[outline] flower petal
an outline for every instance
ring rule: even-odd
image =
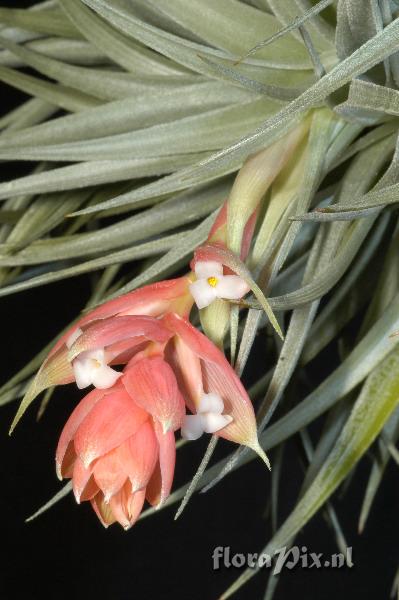
[[[92,470],[96,483],[103,493],[105,501],[109,502],[112,497],[123,487],[127,479],[126,468],[126,459],[128,453],[125,445],[122,444],[106,454],[102,456],[96,461]]]
[[[172,486],[174,473],[176,454],[175,440],[174,433],[170,431],[163,433],[161,427],[155,422],[154,427],[159,446],[159,461],[146,489],[146,497],[149,503],[159,509],[169,495]]]
[[[120,445],[128,438],[133,435],[148,418],[148,413],[138,406],[134,402],[123,388],[118,387],[118,389],[107,394],[96,403],[94,407],[79,426],[74,436],[75,451],[81,459],[86,467],[90,465],[92,461]]]
[[[67,358],[66,342],[73,337],[77,331],[94,322],[116,315],[146,315],[156,317],[163,315],[166,311],[173,310],[187,317],[192,306],[192,297],[189,293],[188,286],[191,281],[189,275],[178,278],[164,281],[149,285],[107,302],[91,311],[83,317],[62,335],[50,352],[24,397],[17,412],[10,429],[11,433],[26,410],[40,392],[51,386],[69,383],[74,381],[72,366]]]
[[[274,328],[280,337],[284,339],[280,326],[263,292],[254,280],[250,271],[240,258],[228,249],[216,244],[206,244],[196,249],[194,255],[195,261],[202,260],[217,260],[234,273],[242,278],[246,282],[265,312]]]
[[[159,450],[158,441],[153,426],[150,421],[146,421],[138,430],[135,434],[128,439],[125,443],[128,449],[128,458],[125,465],[125,469],[131,483],[132,491],[135,492],[140,489],[146,487],[153,473],[157,463]]]
[[[216,288],[209,285],[206,279],[198,279],[189,286],[190,291],[198,308],[202,309],[210,305],[217,297]]]
[[[142,490],[132,493],[127,483],[119,493],[111,498],[110,505],[115,520],[119,522],[125,530],[128,530],[137,520],[141,512],[145,499],[145,490]]]
[[[113,514],[112,508],[109,504],[105,502],[104,497],[100,490],[91,500],[91,504],[99,519],[102,524],[105,528],[114,523],[116,519]]]
[[[203,422],[200,414],[194,415],[185,415],[182,425],[181,430],[181,435],[183,439],[190,440],[194,440],[199,439],[204,432]]]
[[[80,390],[92,384],[99,389],[106,389],[113,386],[122,374],[107,366],[104,349],[98,349],[81,353],[73,362],[73,368],[77,386]]]
[[[93,372],[92,382],[95,387],[99,389],[107,389],[112,387],[121,376],[123,374],[119,372],[106,365],[105,365]]]
[[[195,264],[195,273],[198,279],[206,279],[210,277],[219,277],[223,275],[223,266],[221,263],[214,261],[197,261]]]
[[[111,391],[100,390],[94,389],[81,400],[72,413],[66,423],[62,431],[58,444],[56,452],[56,464],[57,474],[60,479],[65,476],[63,472],[66,468],[66,454],[69,446],[79,426],[95,405],[100,400]],[[72,449],[75,456],[74,449],[72,444]]]
[[[89,372],[87,366],[87,362],[83,356],[81,361],[77,357],[72,364],[75,378],[78,389],[83,389],[90,386],[92,383],[92,377],[91,368]],[[86,354],[85,352],[81,354]]]
[[[246,294],[250,291],[250,289],[246,282],[240,277],[235,275],[227,275],[220,278],[217,283],[215,287],[216,294],[219,298],[237,300],[242,298]]]
[[[149,358],[144,358],[131,366],[126,371],[122,380],[125,387],[130,395],[138,405],[151,414],[155,419],[161,423],[164,431],[180,429],[182,419],[185,413],[185,407],[184,400],[177,386],[177,382],[172,369],[160,356]]]
[[[221,430],[220,436],[232,441],[249,446],[262,455],[257,436],[256,420],[252,404],[245,389],[240,380],[223,354],[214,344],[187,321],[174,314],[168,314],[163,319],[166,325],[201,359],[204,387],[205,393],[213,393],[221,397],[224,403],[225,412],[233,418],[232,422]]]
[[[185,276],[179,278],[158,282],[141,288],[104,303],[85,315],[72,326],[58,341],[51,351],[50,356],[60,348],[73,333],[76,329],[81,328],[93,322],[117,315],[144,315],[157,317],[163,314],[167,310],[171,310],[174,302],[178,301],[188,293],[188,285],[191,281]]]
[[[143,341],[141,335],[152,341],[165,342],[170,338],[170,334],[162,325],[161,321],[152,317],[142,316],[121,316],[103,320],[90,325],[77,339],[72,346],[67,357],[70,361],[74,360],[80,353],[90,350],[100,349],[105,347],[127,339],[132,339],[132,346]]]
[[[94,497],[98,492],[100,490],[93,477],[92,468],[87,469],[79,458],[77,458],[74,465],[72,481],[75,498],[78,504],[82,501],[88,500]]]
[[[134,338],[134,346],[132,346],[132,338],[118,342],[106,347],[105,353],[106,363],[109,365],[126,364],[138,353],[146,348],[150,342],[148,339],[143,336],[138,336]]]
[[[165,357],[172,368],[176,377],[179,388],[185,400],[187,406],[194,414],[197,410],[198,404],[203,393],[202,374],[201,363],[198,357],[179,337],[175,336],[165,347]]]
[[[206,433],[210,433],[212,434],[218,432],[232,422],[232,417],[229,415],[223,415],[210,412],[199,415],[203,428]]]
[[[197,408],[197,413],[204,413],[211,412],[217,414],[222,414],[224,409],[224,405],[223,401],[219,395],[212,393],[207,394],[203,393],[201,397],[200,401]]]
[[[75,464],[77,457],[74,447],[73,440],[68,445],[64,454],[64,457],[62,461],[62,465],[58,466],[56,463],[56,469],[57,477],[61,480],[64,478],[70,478],[73,476],[73,472]]]
[[[219,362],[224,365],[226,363],[232,371],[232,369],[222,353],[208,338],[197,329],[187,320],[182,318],[172,313],[165,315],[162,319],[164,323],[177,338],[180,341],[187,347],[189,351],[194,353],[198,358],[210,360],[215,362]]]

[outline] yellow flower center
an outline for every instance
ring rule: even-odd
[[[218,283],[218,279],[215,277],[209,277],[207,280],[208,284],[212,287],[216,287],[217,283]]]
[[[91,361],[93,367],[96,368],[100,368],[102,366],[101,363],[101,362],[94,358],[92,358]]]

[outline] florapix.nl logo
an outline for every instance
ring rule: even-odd
[[[214,548],[212,556],[213,566],[214,571],[224,568],[241,568],[245,567],[257,569],[262,568],[273,568],[273,575],[278,575],[284,569],[292,569],[296,567],[308,569],[320,569],[324,568],[333,569],[339,569],[343,567],[353,567],[352,552],[352,547],[347,547],[345,551],[329,555],[310,551],[306,546],[302,546],[282,547],[275,550],[273,554],[261,553],[232,553],[230,546],[219,546]]]

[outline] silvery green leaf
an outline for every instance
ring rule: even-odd
[[[396,227],[392,234],[390,244],[386,251],[383,262],[380,268],[378,280],[376,288],[359,332],[359,336],[363,335],[366,330],[379,318],[399,290],[399,276],[397,268],[397,259],[399,247],[399,227],[396,223]]]
[[[210,45],[222,49],[231,54],[239,57],[259,39],[267,35],[273,35],[279,25],[277,19],[273,16],[257,10],[234,0],[219,0],[216,4],[210,0],[204,0],[200,5],[195,3],[188,5],[182,0],[172,0],[162,4],[157,3],[157,9],[171,17]],[[258,55],[277,67],[283,67],[287,64],[291,67],[301,68],[309,66],[306,54],[302,45],[288,35],[285,40],[277,41],[274,46],[269,47]],[[149,1],[154,4],[153,0]]]
[[[179,506],[175,514],[174,520],[177,520],[184,510],[188,503],[190,499],[196,490],[199,483],[207,467],[216,447],[218,441],[218,437],[213,434],[199,466],[196,471],[186,491],[182,501]]]
[[[13,394],[11,399],[24,395],[26,384],[23,382],[28,378],[38,369],[51,348],[55,341],[55,339],[48,344],[32,359],[21,369],[0,387],[0,403],[6,398],[9,393]]]
[[[23,397],[27,390],[27,385],[21,384],[23,385],[18,385],[14,387],[11,387],[5,391],[0,392],[0,406],[3,406]]]
[[[18,210],[13,210],[1,209],[0,212],[0,224],[15,224],[21,216],[22,215],[22,211]]]
[[[363,274],[348,292],[348,294],[336,306],[334,302],[335,297],[333,296],[331,302],[333,306],[328,305],[328,313],[323,311],[320,315],[325,321],[323,327],[321,321],[317,323],[317,328],[309,333],[309,338],[303,352],[302,359],[304,364],[308,363],[314,358],[333,340],[337,338],[349,322],[364,309],[369,300],[376,282],[375,279]],[[354,267],[352,267],[348,274],[349,275]]]
[[[284,3],[277,0],[268,0],[270,6],[274,13],[285,27],[279,34],[279,37],[291,31],[295,33],[296,29],[305,24],[317,49],[331,51],[334,41],[332,28],[323,20],[317,15],[332,3],[331,0],[322,0],[318,2],[313,6],[309,6],[309,4],[300,0],[286,0]],[[269,44],[274,43],[274,37],[266,41]]]
[[[8,84],[26,93],[41,99],[48,103],[72,112],[78,111],[88,107],[97,106],[101,101],[85,93],[63,86],[54,84],[17,71],[0,66],[0,81]]]
[[[26,49],[22,46],[15,44],[0,36],[0,44],[17,56],[27,65],[35,69],[42,74],[63,84],[101,99],[109,100],[126,97],[150,89],[168,89],[177,85],[189,85],[198,81],[197,77],[189,75],[163,76],[155,75],[136,77],[130,74],[116,70],[84,67],[65,63],[41,54],[30,49]]]
[[[2,35],[8,39],[17,43],[27,43],[34,40],[41,39],[43,34],[32,32],[34,31],[28,31],[20,28],[14,27],[9,27],[5,25],[0,25]]]
[[[316,77],[320,79],[327,72],[321,60],[318,52],[312,41],[312,40],[307,30],[303,24],[299,28],[300,33],[311,60]],[[327,97],[326,102],[327,106],[332,107],[334,103]]]
[[[211,81],[201,81],[184,88],[184,105],[182,105],[182,90],[179,86],[165,90],[143,93],[131,98],[113,101],[72,115],[63,116],[53,119],[49,122],[16,134],[5,134],[0,141],[0,146],[18,147],[47,144],[57,144],[81,140],[87,141],[92,138],[98,138],[101,131],[101,137],[113,135],[165,123],[232,104],[246,103],[249,99],[249,94],[239,88],[230,85],[223,82]]]
[[[200,245],[206,240],[217,213],[214,212],[193,229],[185,233],[173,247],[160,258],[136,277],[119,289],[111,296],[107,298],[107,300],[125,293],[151,282],[158,277],[163,276],[171,268],[190,255],[196,247]]]
[[[241,166],[242,158],[232,161],[227,164],[222,164],[215,170],[211,171],[207,168],[199,170],[198,165],[207,162],[205,158],[199,162],[195,161],[194,165],[176,172],[155,182],[152,182],[139,188],[116,197],[103,203],[99,204],[95,207],[84,209],[74,214],[87,214],[101,210],[106,210],[148,199],[164,194],[175,192],[198,184],[202,184],[208,181],[235,171]],[[268,138],[264,145],[266,147],[271,144],[281,135],[291,128],[295,121],[291,121],[281,130],[273,132]],[[208,152],[205,156],[210,156]]]
[[[395,19],[397,15],[396,8],[392,4],[386,11],[385,8],[389,0],[381,0],[381,10],[383,18],[384,26],[386,26],[390,23]],[[397,87],[399,82],[399,52],[395,52],[389,59],[390,69],[392,77]],[[387,16],[388,11],[389,13]]]
[[[321,79],[312,86],[303,94],[274,116],[268,119],[265,124],[252,134],[244,138],[235,144],[213,155],[197,167],[196,171],[203,175],[205,171],[209,177],[222,171],[232,165],[233,161],[239,164],[243,157],[266,144],[266,139],[270,140],[271,133],[278,131],[295,117],[299,115],[308,107],[318,103],[324,98],[359,74],[366,70],[391,54],[395,49],[397,32],[399,32],[399,22],[395,21],[384,30],[384,35],[379,34],[369,41],[359,50],[336,66]],[[129,200],[127,199],[115,199],[113,203],[109,203],[106,207]],[[195,172],[190,170],[190,178],[194,178]],[[191,180],[187,176],[187,184]],[[91,6],[94,0],[89,0]]]
[[[334,132],[337,122],[332,112],[328,109],[319,109],[314,111],[311,124],[308,141],[305,153],[305,161],[304,170],[300,177],[300,184],[297,189],[297,193],[292,200],[296,199],[295,210],[302,206],[304,210],[309,207],[319,184],[324,173],[324,167],[325,155],[330,144],[334,136]],[[286,236],[285,236],[273,265],[273,272],[276,273],[280,270],[285,261],[301,228],[294,224],[289,226]]]
[[[346,243],[334,260],[317,279],[292,292],[276,297],[269,298],[269,301],[274,310],[289,310],[293,308],[298,307],[321,297],[325,294],[337,283],[347,270],[357,253],[373,224],[369,219],[357,222]]]
[[[313,455],[303,481],[302,488],[307,489],[311,484],[324,464],[327,458],[338,438],[343,428],[353,406],[354,395],[352,392],[348,397],[337,404],[330,410],[326,417],[323,428],[314,451]]]
[[[331,501],[327,501],[324,513],[325,519],[330,526],[334,533],[338,550],[340,550],[345,557],[346,551],[348,547],[343,530],[334,507]],[[314,457],[314,452],[311,439],[307,429],[305,429],[300,432],[301,439],[307,460],[312,466]],[[301,498],[309,486],[309,482],[304,479],[300,494]],[[347,557],[347,566],[352,567],[353,563],[349,557]]]
[[[337,136],[336,143],[339,144],[342,138],[343,145],[333,155],[334,143],[332,145],[326,156],[326,164],[331,170],[357,154],[361,151],[366,149],[397,131],[397,124],[395,119],[386,123],[380,125],[372,129],[360,137],[357,136],[364,130],[364,126],[356,123],[347,123],[341,134]],[[348,146],[348,139],[350,145]]]
[[[389,450],[381,439],[376,450],[376,455],[373,460],[370,474],[360,513],[358,527],[359,533],[363,532],[365,526],[376,495],[383,478],[384,473],[390,457]],[[383,428],[383,433],[388,439],[396,443],[399,433],[399,411],[397,408]]]
[[[222,78],[233,83],[239,84],[240,86],[257,94],[262,94],[270,98],[278,100],[282,102],[292,100],[301,94],[305,88],[293,88],[278,86],[271,84],[263,83],[259,81],[252,79],[244,74],[239,72],[238,70],[220,62],[213,61],[202,55],[202,60]]]
[[[257,52],[261,48],[273,43],[277,39],[286,35],[292,31],[295,35],[295,30],[305,23],[310,19],[314,19],[317,14],[332,3],[332,0],[321,0],[314,6],[305,11],[301,16],[298,16],[294,2],[288,0],[288,3],[283,4],[281,3],[275,3],[273,9],[274,13],[278,16],[280,21],[286,25],[275,34],[257,43],[254,47],[249,50],[243,58],[247,58]],[[296,12],[293,16],[291,12],[292,9]]]
[[[31,203],[34,195],[27,193],[10,199],[6,200],[3,205],[4,209],[8,209],[15,210],[24,212]],[[5,225],[0,229],[0,244],[6,241],[12,230],[12,227]],[[43,172],[46,168],[46,163],[39,163],[33,168],[33,173],[37,174]],[[5,273],[0,270],[0,281],[3,280]]]
[[[305,427],[347,395],[373,371],[379,363],[385,359],[393,349],[397,348],[398,339],[389,336],[399,328],[399,295],[396,295],[385,312],[361,340],[339,367],[332,372],[312,393],[284,416],[264,431],[260,437],[260,442],[265,451],[275,446]],[[235,459],[234,454],[212,466],[204,475],[202,485],[204,489],[220,475],[221,471],[227,474],[230,463],[232,471],[256,457],[253,453],[242,453]]]
[[[176,65],[146,48],[137,44],[125,36],[91,11],[81,2],[77,0],[61,0],[60,4],[69,19],[80,32],[100,51],[105,53],[117,64],[131,72],[144,74],[153,73],[168,75],[181,73]]]
[[[199,44],[194,44],[180,37],[172,36],[163,30],[152,27],[146,23],[130,14],[124,13],[123,19],[113,10],[110,16],[108,13],[109,7],[96,5],[94,9],[109,20],[112,24],[126,34],[141,41],[165,55],[170,57],[194,71],[214,78],[219,76],[213,68],[209,67],[203,59],[204,56],[233,67],[234,57],[229,57],[225,52]],[[245,76],[273,86],[296,87],[309,84],[315,79],[310,70],[299,70],[295,68],[289,71],[270,68],[261,60],[250,60],[250,64],[241,64],[237,69]]]
[[[398,194],[399,188],[399,184],[397,183],[381,189],[369,192],[365,195],[353,198],[351,203],[342,207],[340,204],[333,204],[327,207],[305,215],[293,217],[296,220],[310,220],[321,221],[338,220],[342,216],[345,220],[345,215],[349,215],[352,219],[370,215],[373,209],[377,209],[399,202]]]
[[[377,34],[380,15],[379,13],[378,3],[373,0],[338,0],[337,17],[336,40],[337,51],[340,58],[345,58],[356,50]]]
[[[58,502],[69,494],[72,490],[72,482],[70,481],[64,485],[59,492],[58,492],[47,502],[30,516],[26,518],[26,523],[30,522],[35,519],[54,506]]]
[[[67,161],[102,160],[118,160],[133,159],[137,156],[144,158],[167,156],[171,154],[187,154],[191,152],[202,152],[217,149],[239,137],[245,132],[262,122],[265,114],[269,114],[276,106],[273,102],[263,99],[234,105],[187,117],[174,121],[136,130],[133,136],[131,132],[87,140],[55,145],[19,147],[14,150],[6,148],[0,149],[0,159],[37,160]]]
[[[0,287],[0,297],[8,295],[68,278],[95,271],[111,265],[118,264],[141,259],[166,252],[173,248],[186,237],[186,232],[179,233],[142,243],[123,250],[107,254],[106,256],[82,262],[76,265],[56,270],[51,270],[41,275],[34,276],[23,281]]]
[[[359,79],[355,79],[350,85],[348,99],[342,104],[338,105],[335,109],[342,116],[349,116],[357,119],[374,121],[384,114],[399,116],[399,91]]]
[[[270,298],[271,305],[275,310],[284,309],[284,302],[286,307],[298,306],[298,304],[292,304],[292,300],[301,298],[300,303],[304,298],[317,299],[318,294],[323,295],[336,283],[345,272],[352,261],[371,227],[378,213],[366,219],[357,221],[348,232],[344,241],[342,237],[347,228],[347,224],[331,229],[332,244],[336,245],[334,238],[337,233],[344,242],[340,247],[339,252],[333,261],[314,283],[310,283],[302,288],[277,299]],[[380,142],[363,153],[353,164],[344,178],[341,190],[341,202],[344,207],[355,194],[366,190],[373,180],[392,152],[395,140],[394,136]],[[390,167],[375,186],[376,192],[398,179],[396,153]],[[370,167],[370,157],[373,157],[373,171]],[[319,291],[316,294],[316,287]]]
[[[344,0],[340,0],[337,13],[337,26],[336,41],[338,48],[338,53],[340,56],[340,49],[343,55],[350,53],[378,33],[383,31],[385,25],[389,24],[391,20],[385,21],[382,14],[382,5],[384,1],[380,2],[373,0],[356,0],[352,1]],[[384,60],[385,81],[387,86],[390,86],[392,81],[391,71],[392,57]],[[339,26],[342,21],[344,24],[342,28]]]
[[[283,547],[309,520],[328,499],[342,481],[356,464],[374,440],[398,405],[399,370],[399,350],[396,346],[370,374],[336,443],[315,479],[297,504],[283,525],[261,552],[272,555],[276,549]],[[220,598],[224,600],[229,597],[255,574],[258,569],[247,569]]]
[[[161,203],[151,208],[98,230],[62,237],[39,240],[14,255],[0,257],[0,265],[5,266],[27,264],[32,264],[103,253],[109,250],[123,247],[186,224],[196,221],[212,212],[221,205],[226,195],[230,181],[225,179],[214,184],[191,190]]]
[[[38,53],[43,54],[55,59],[75,64],[88,65],[103,65],[107,63],[107,57],[102,53],[87,42],[83,40],[77,40],[65,38],[51,37],[45,37],[47,38],[34,40],[25,44],[25,48],[31,48]],[[0,64],[12,68],[23,67],[24,63],[13,54],[7,50],[2,50],[0,53]],[[1,34],[4,35],[4,30]]]
[[[21,247],[26,246],[34,240],[43,236],[64,220],[67,214],[71,212],[83,203],[89,197],[89,192],[85,191],[79,191],[72,194],[61,194],[57,193],[52,195],[38,197],[26,210],[10,234],[7,239],[7,244],[10,250],[15,250]],[[0,254],[4,251],[4,246],[0,244]]]
[[[338,400],[354,389],[397,345],[397,340],[389,336],[398,329],[399,321],[396,311],[399,305],[399,296],[397,295],[384,313],[357,345],[343,363],[329,376],[323,382],[319,387],[285,416],[270,427],[262,434],[261,439],[266,445],[266,449],[278,443],[276,440],[285,439],[300,428],[305,426],[333,405]]]
[[[318,307],[318,301],[293,311],[287,331],[268,390],[257,411],[257,418],[260,433],[269,421],[277,407],[296,367],[298,362]],[[320,273],[324,271],[331,260],[331,254],[323,247],[324,237],[324,232],[321,228],[316,237],[306,265],[303,281],[304,285]],[[249,352],[248,343],[253,343],[253,339],[249,338],[249,334],[259,327],[259,317],[252,322],[249,314],[241,343],[245,345],[243,351],[240,346],[240,371],[242,371],[244,364],[241,357],[242,353],[247,359]],[[241,447],[233,455],[225,467],[218,476],[206,489],[208,489],[220,481],[232,469],[239,458],[247,452],[246,448]],[[248,325],[249,331],[245,331]],[[308,181],[305,175],[305,181]]]
[[[367,272],[371,259],[376,253],[386,232],[389,221],[388,215],[384,215],[377,224],[370,237],[369,242],[361,251],[354,261],[350,270],[340,283],[337,289],[318,316],[313,325],[302,355],[302,363],[305,364],[314,358],[337,334],[343,326],[367,301],[367,295],[365,287],[369,282],[373,287],[376,283]],[[359,279],[363,279],[358,289],[354,287]]]
[[[12,110],[0,119],[0,129],[3,129],[0,135],[4,135],[5,131],[10,132],[15,132],[20,130],[40,123],[53,115],[58,109],[58,107],[54,105],[37,98],[32,98],[21,105],[17,108]]]
[[[272,34],[278,29],[278,22],[274,17],[231,0],[224,0],[216,5],[207,0],[207,12],[211,11],[212,19],[204,18],[203,5],[185,4],[182,11],[178,0],[162,5],[162,12],[171,15],[200,36],[205,35],[209,41],[209,46],[189,41],[181,37],[162,30],[136,17],[134,13],[114,2],[107,2],[107,6],[98,0],[85,0],[85,3],[125,33],[189,68],[202,73],[204,67],[196,55],[203,52],[215,56],[230,56],[234,59],[240,56],[268,31]],[[265,50],[264,55],[257,63],[267,67],[300,69],[309,67],[309,61],[306,52],[300,43],[292,39]],[[242,29],[243,19],[247,20],[248,29]],[[223,49],[223,52],[211,50],[211,46]],[[233,30],[237,30],[236,35],[231,35]],[[228,20],[229,28],[225,27]]]
[[[79,38],[80,34],[70,21],[64,18],[60,12],[52,10],[28,11],[22,9],[0,8],[0,23],[15,27],[40,33],[65,37]]]
[[[146,0],[136,0],[133,7],[131,4],[128,8],[141,20],[150,23],[162,30],[169,33],[183,38],[190,41],[200,43],[201,41],[197,36],[186,28],[180,25],[177,21],[158,9],[158,4],[149,2]],[[122,3],[118,0],[116,2],[120,4]]]
[[[399,20],[396,20],[381,33],[377,35],[332,69],[322,78],[315,83],[305,92],[275,115],[271,117],[257,130],[234,144],[213,155],[203,163],[198,166],[199,171],[207,170],[209,173],[217,171],[222,165],[254,152],[265,144],[266,137],[295,117],[297,117],[311,107],[316,105],[332,93],[394,52],[397,45],[397,36],[399,32]]]
[[[115,161],[95,161],[79,163],[73,165],[51,169],[43,173],[28,175],[6,182],[0,183],[0,199],[14,197],[24,193],[43,193],[81,188],[96,185],[164,174],[196,161],[202,155],[193,153],[193,155],[187,155],[167,156],[159,158],[151,158]],[[127,192],[132,196],[136,196],[128,204],[138,206],[143,198],[133,192]],[[98,212],[93,207],[81,212]],[[163,191],[160,185],[160,190],[157,196]]]

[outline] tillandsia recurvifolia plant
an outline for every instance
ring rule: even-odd
[[[0,389],[0,404],[22,400],[12,429],[35,398],[45,391],[39,411],[42,415],[57,385],[74,383],[87,392],[63,427],[56,453],[57,476],[73,480],[44,508],[48,508],[73,489],[77,502],[88,500],[105,526],[117,521],[128,530],[139,517],[146,500],[158,510],[181,500],[179,515],[197,489],[208,490],[258,455],[273,464],[270,496],[273,533],[262,551],[268,554],[293,543],[298,532],[323,507],[340,551],[347,546],[332,494],[356,473],[356,464],[370,448],[371,469],[359,517],[359,532],[363,531],[390,460],[398,461],[399,399],[399,229],[397,207],[399,187],[399,4],[392,0],[164,0],[48,0],[23,10],[0,8],[0,80],[29,96],[0,119],[0,160],[34,162],[32,172],[0,184],[0,296],[6,296],[87,273],[98,274],[86,312]],[[303,481],[288,518],[278,522],[278,491],[284,484],[284,444],[294,435],[299,440]],[[185,440],[194,440],[207,433],[212,435],[206,454],[188,485],[172,490],[176,451],[185,453]],[[307,372],[328,346],[340,355],[319,386],[308,385]],[[247,392],[240,379],[250,361],[262,364],[262,375]],[[209,463],[219,437],[238,444],[223,461]],[[243,571],[222,597],[229,597],[260,571],[258,566]],[[271,599],[278,579],[269,575],[266,596]],[[254,338],[263,339],[267,354],[257,355]],[[316,434],[308,428],[316,419],[321,426]]]

